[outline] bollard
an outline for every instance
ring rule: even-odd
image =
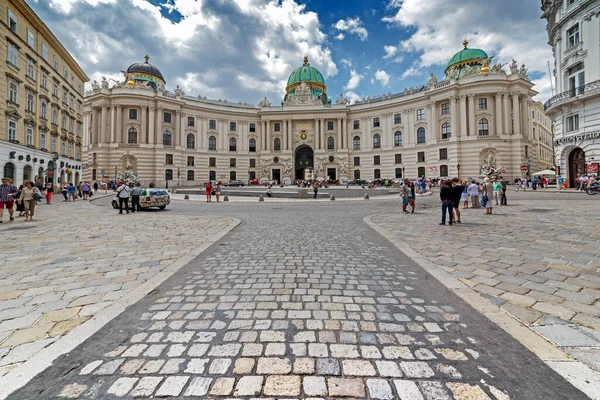
[[[226,195],[225,195],[223,200],[224,202],[228,202],[229,200],[228,196]]]
[[[330,200],[334,201],[335,200],[335,196],[333,195],[334,194],[330,195]]]
[[[259,200],[259,202],[264,202],[264,198],[263,195],[260,195]]]
[[[184,200],[189,200],[189,195],[186,194],[184,197]]]
[[[365,194],[364,197],[365,200],[368,200],[370,198],[368,194]]]

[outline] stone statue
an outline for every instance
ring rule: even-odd
[[[92,89],[95,90],[99,90],[100,88],[98,83],[95,79],[92,83]]]
[[[347,159],[344,157],[339,160],[340,165],[339,167],[340,175],[347,175],[348,172]]]
[[[511,73],[518,73],[518,64],[515,59],[512,59],[511,63],[509,65],[509,69]]]
[[[522,64],[518,72],[521,77],[525,79],[529,80],[528,73],[527,75],[528,68],[524,65],[526,64]]]
[[[434,74],[432,73],[431,73],[427,83],[427,86],[430,88],[434,87],[438,82],[438,80]]]
[[[183,90],[181,89],[179,85],[177,85],[175,91],[174,91],[177,96],[184,96],[185,94]]]
[[[296,96],[307,96],[312,94],[310,86],[308,85],[304,82],[302,82],[300,86],[296,88],[295,93]]]
[[[482,68],[486,68],[485,67],[489,68],[492,60],[495,57],[493,56],[487,58],[482,61]]]
[[[349,103],[348,99],[342,94],[341,94],[337,97],[336,101],[336,105],[337,104],[345,105]]]
[[[449,79],[456,79],[458,76],[458,70],[454,68],[448,72],[447,77]]]
[[[463,76],[470,76],[475,75],[479,73],[479,70],[477,66],[466,66],[462,75]]]
[[[268,161],[265,159],[264,158],[261,162],[261,167],[263,175],[268,177],[269,175],[269,161]]]
[[[125,170],[128,171],[133,169],[133,160],[131,158],[127,158],[125,161]]]
[[[318,164],[315,170],[319,176],[323,174],[325,170],[324,163],[322,158],[321,157],[318,161]]]
[[[271,102],[265,97],[264,99],[260,101],[258,105],[259,105],[260,108],[266,108],[271,106]]]
[[[291,163],[292,162],[288,161],[283,165],[283,175],[287,177],[287,176],[291,177],[292,167]]]
[[[497,63],[491,68],[491,72],[494,73],[505,73],[504,69],[503,71],[503,66],[507,64],[506,63],[502,64],[503,63]]]
[[[108,83],[107,79],[103,76],[102,75],[102,80],[101,85],[102,89],[108,89],[109,84]]]

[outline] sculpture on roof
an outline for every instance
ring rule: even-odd
[[[100,89],[100,87],[97,81],[95,79],[92,83],[92,89],[95,91]]]
[[[184,96],[185,94],[185,92],[181,89],[179,85],[177,85],[175,91],[174,91],[177,96]]]
[[[106,78],[107,77],[102,76],[102,80],[101,85],[102,89],[108,89],[108,82]]]
[[[260,108],[266,108],[271,106],[271,102],[265,97],[264,99],[260,101],[258,105],[259,105]]]
[[[438,83],[438,79],[436,77],[432,72],[430,75],[430,77],[427,82],[427,86],[431,87],[430,88],[434,86]]]
[[[345,94],[341,94],[337,97],[336,101],[336,105],[337,104],[345,105],[349,103],[349,100],[343,95]]]
[[[528,73],[527,75],[528,68],[524,65],[526,64],[522,64],[518,72],[521,77],[527,80],[529,80]]]
[[[497,63],[492,67],[491,72],[494,73],[507,73],[503,70],[503,66],[508,64],[504,63],[505,64],[500,63]]]
[[[518,64],[516,60],[514,59],[512,59],[511,63],[509,65],[509,69],[511,73],[518,73]]]

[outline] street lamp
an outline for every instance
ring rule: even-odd
[[[457,163],[457,178],[461,179],[460,178],[460,167],[461,167],[460,163]]]
[[[115,166],[114,172],[114,176],[115,186],[117,183],[117,178],[118,168],[119,167]]]
[[[405,176],[405,168],[403,165],[402,170],[402,179],[403,179],[407,178]]]

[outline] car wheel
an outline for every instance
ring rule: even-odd
[[[157,207],[161,210],[163,210],[167,207],[165,206],[159,206]]]
[[[117,202],[115,201],[113,201],[112,204],[113,209],[118,209],[119,207]]]

